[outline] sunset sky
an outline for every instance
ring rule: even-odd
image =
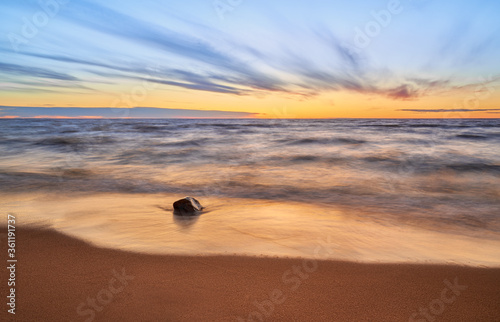
[[[17,1],[0,1],[0,117],[232,117],[311,118],[363,117],[376,118],[500,117],[500,1],[404,0],[375,1],[363,0],[344,1],[226,0],[158,1],[93,1],[65,0]]]

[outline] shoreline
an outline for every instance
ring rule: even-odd
[[[329,260],[313,260],[264,257],[151,255],[94,247],[87,243],[48,229],[17,228],[16,235],[17,268],[16,275],[16,321],[127,321],[148,320],[191,321],[195,320],[216,321],[290,321],[294,320],[337,321],[357,320],[386,321],[402,320],[415,321],[437,318],[441,321],[500,321],[500,269],[450,265],[396,264],[370,264]],[[2,271],[2,295],[7,293],[8,269]],[[2,253],[7,254],[5,227],[1,227],[2,237]],[[12,317],[5,304],[0,315],[5,322]]]
[[[16,193],[5,194],[0,206],[16,216],[22,227],[49,227],[66,235],[86,241],[95,246],[145,254],[192,256],[222,256],[226,255],[291,258],[317,258],[316,248],[327,243],[331,249],[320,254],[322,259],[367,263],[381,263],[452,264],[479,267],[500,267],[500,240],[498,234],[486,231],[481,234],[473,229],[467,232],[460,229],[430,229],[389,220],[384,223],[376,222],[370,214],[344,212],[342,208],[276,200],[236,199],[205,197],[200,201],[209,210],[196,217],[185,218],[172,215],[171,202],[185,196],[178,194],[83,193]]]

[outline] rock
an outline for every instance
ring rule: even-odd
[[[194,198],[190,197],[185,197],[185,198],[178,200],[177,201],[173,203],[174,210],[174,214],[184,216],[192,216],[197,214],[197,212],[201,211],[203,208],[199,202]]]

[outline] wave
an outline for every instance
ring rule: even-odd
[[[61,148],[65,150],[82,150],[86,148],[91,145],[111,144],[116,142],[112,137],[108,136],[82,136],[78,137],[74,136],[55,136],[36,140],[33,144],[37,146],[53,148]]]
[[[275,141],[279,143],[284,143],[288,145],[310,145],[314,144],[325,145],[334,144],[332,145],[340,144],[353,145],[357,145],[367,143],[367,141],[362,139],[357,139],[345,137],[340,137],[336,138],[313,138],[291,139],[280,139]]]
[[[321,159],[317,156],[311,155],[300,155],[292,157],[289,159],[293,162],[308,162],[317,161]]]
[[[141,125],[134,125],[133,127],[136,131],[145,133],[156,132],[162,132],[168,129],[167,128],[166,126],[151,125],[139,124]]]
[[[484,163],[456,163],[452,164],[447,164],[445,167],[452,170],[459,172],[487,172],[496,174],[500,174],[500,165]]]
[[[479,140],[484,140],[489,139],[489,137],[484,135],[474,134],[459,134],[454,137],[462,139]]]
[[[46,147],[50,147],[67,151],[67,150],[78,151],[84,149],[85,142],[82,139],[66,137],[53,137],[49,138],[46,138],[38,141],[33,144],[39,146]]]
[[[18,120],[0,123],[0,191],[24,191],[169,193],[234,198],[278,199],[305,202],[317,202],[403,218],[410,221],[420,216],[441,218],[472,214],[481,220],[462,219],[470,225],[480,225],[498,214],[500,189],[500,154],[497,141],[500,121],[466,120],[239,120]]]
[[[188,140],[169,142],[167,142],[157,143],[156,146],[175,147],[181,147],[198,146],[205,145],[209,143],[210,139],[206,138],[199,138],[201,139]]]

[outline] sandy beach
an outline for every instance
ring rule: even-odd
[[[32,0],[28,1],[0,1],[0,35],[0,173],[0,293],[2,300],[0,322],[149,322],[379,321],[438,322],[500,322],[500,36],[500,1],[366,1],[249,1],[237,0],[171,1]]]
[[[500,321],[500,269],[445,265],[387,264],[367,264],[333,261],[245,257],[237,256],[168,256],[148,255],[94,247],[86,243],[50,230],[19,228],[16,232],[16,315],[8,314],[6,304],[2,311],[2,321],[165,321],[429,321]],[[9,270],[2,269],[2,294],[6,297]],[[5,228],[2,228],[2,253],[7,253]]]

